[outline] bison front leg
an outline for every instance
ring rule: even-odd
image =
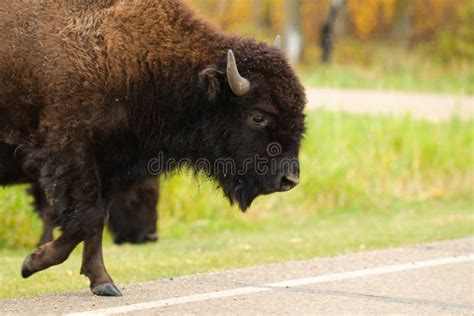
[[[21,271],[23,278],[27,278],[37,272],[41,271],[54,265],[58,265],[66,260],[70,254],[81,240],[80,238],[67,236],[63,234],[56,240],[49,242],[39,247],[33,252],[26,257],[22,266],[22,271]]]
[[[54,225],[50,221],[47,215],[48,207],[49,207],[42,189],[38,183],[33,183],[31,187],[28,191],[33,197],[34,201],[34,210],[38,215],[42,222],[43,226],[43,230],[40,239],[38,243],[38,247],[47,243],[53,241]]]
[[[50,224],[48,220],[42,218],[43,225],[43,229],[38,245],[39,246],[43,245],[53,240],[54,225]]]
[[[58,239],[43,245],[26,257],[22,269],[22,276],[26,278],[37,272],[61,263],[66,260],[78,243],[84,241],[82,273],[90,279],[92,291],[98,295],[121,295],[119,290],[113,285],[112,280],[105,270],[102,255],[102,235],[106,212],[105,204],[102,195],[102,187],[99,174],[93,158],[86,155],[87,149],[80,146],[80,142],[76,142],[74,146],[66,147],[67,151],[58,152],[45,146],[41,148],[33,148],[26,156],[25,160],[40,184],[52,213],[61,228],[62,234]]]
[[[120,291],[113,283],[112,279],[106,270],[104,263],[102,249],[103,223],[95,232],[84,240],[84,246],[81,273],[85,275],[89,278],[91,291],[95,294],[101,296],[122,296]]]

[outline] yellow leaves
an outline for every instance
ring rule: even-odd
[[[361,39],[367,39],[379,33],[380,27],[392,24],[396,12],[397,0],[349,0],[348,3],[349,13],[354,29],[354,34]]]
[[[267,13],[269,16],[271,23],[272,33],[281,33],[281,30],[283,30],[284,21],[285,19],[284,0],[264,0],[266,3]]]
[[[325,1],[303,0],[301,8],[301,26],[304,36],[305,42],[309,43],[313,43],[319,45],[320,30],[322,26],[326,21],[329,10],[329,1]],[[316,59],[316,57],[312,57],[315,59]]]
[[[469,0],[459,0],[455,1],[449,0],[412,0],[408,1],[396,0],[348,0],[349,17],[353,27],[353,34],[360,39],[368,39],[380,34],[384,34],[388,31],[387,27],[394,27],[397,22],[397,10],[403,10],[402,6],[408,6],[410,22],[410,35],[416,39],[430,36],[440,29],[456,22],[456,9],[461,6]]]
[[[349,11],[352,23],[353,23],[355,33],[359,38],[364,39],[368,39],[375,29],[377,25],[380,0],[349,0],[348,5]]]
[[[259,37],[263,30],[272,33],[281,32],[284,22],[285,13],[284,8],[284,0],[191,0],[187,0],[193,7],[198,9],[200,13],[218,25],[224,30],[254,37]]]
[[[457,8],[461,6],[469,0],[458,0],[454,1],[448,0],[412,0],[412,11],[413,19],[412,28],[412,35],[416,38],[422,38],[427,37],[434,33],[438,28],[445,28],[455,22],[456,19],[455,14]]]
[[[396,34],[403,33],[404,38],[412,42],[430,40],[447,28],[451,28],[460,23],[457,10],[473,0],[347,0],[346,6],[340,9],[336,26],[336,36],[344,37],[348,35],[362,40],[383,39],[390,38],[398,41]],[[269,41],[278,33],[284,34],[286,13],[285,4],[288,0],[186,0],[202,14],[218,25],[224,30]],[[315,55],[314,49],[319,46],[321,29],[328,17],[330,5],[330,0],[301,0],[300,15],[301,31],[303,35],[306,53],[313,51],[310,55]]]
[[[240,0],[238,1],[229,1],[222,5],[219,15],[220,24],[225,28],[229,28],[233,31],[234,29],[238,29],[241,23],[245,23],[252,20],[251,4],[251,0]]]
[[[391,24],[393,20],[395,15],[396,1],[398,0],[382,0],[381,2],[380,0],[380,5],[382,13],[382,19],[384,24],[386,25]]]

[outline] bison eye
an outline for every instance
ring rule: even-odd
[[[263,115],[261,114],[256,114],[252,116],[253,123],[258,126],[265,126],[267,122]]]

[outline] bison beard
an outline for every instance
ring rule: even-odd
[[[158,215],[157,206],[159,193],[158,188],[158,179],[150,178],[146,180],[134,183],[128,188],[122,192],[118,192],[111,200],[108,207],[109,211],[109,215],[107,223],[113,239],[116,244],[128,243],[137,244],[158,241],[157,225]],[[28,191],[34,198],[34,210],[37,212],[43,223],[43,231],[38,244],[40,246],[53,240],[53,230],[55,226],[54,220],[48,212],[48,205],[41,189],[37,184],[33,184]]]
[[[204,172],[217,182],[231,201],[236,201],[244,211],[258,195],[287,190],[299,183],[299,165],[283,166],[286,160],[296,161],[304,128],[304,91],[282,52],[274,46],[221,33],[199,18],[183,3],[177,0],[143,0],[45,1],[0,1],[0,104],[0,184],[35,180],[44,192],[47,206],[62,232],[60,237],[39,247],[26,258],[22,268],[22,275],[26,277],[64,261],[79,242],[84,242],[81,272],[89,278],[92,292],[98,295],[121,295],[105,268],[102,253],[102,236],[107,207],[117,193],[127,189],[134,183],[150,177],[149,162],[160,154],[164,163],[186,159],[190,167]],[[230,159],[239,172],[218,169],[214,167],[219,159]],[[261,171],[247,160],[255,157],[267,159],[266,165],[277,166]],[[272,142],[282,149],[277,155],[269,154],[266,149]],[[203,168],[199,161],[206,160],[210,167]],[[165,167],[155,176],[174,169]]]

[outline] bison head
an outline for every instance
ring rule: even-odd
[[[236,46],[235,53],[228,49],[226,59],[201,71],[199,79],[201,87],[212,106],[202,123],[203,129],[213,132],[201,132],[199,144],[206,149],[206,157],[212,157],[212,165],[209,172],[218,182],[231,202],[237,202],[241,210],[245,211],[257,195],[289,190],[299,183],[299,167],[298,156],[301,140],[305,129],[303,112],[306,101],[304,90],[288,63],[286,57],[277,47],[253,42],[246,42]],[[201,166],[196,162],[198,169],[208,169]]]
[[[109,217],[108,226],[113,236],[113,239],[116,244],[128,243],[137,244],[148,242],[155,242],[158,238],[157,227],[158,214],[156,210],[158,199],[158,183],[156,178],[152,178],[142,181],[138,181],[125,190],[121,191],[112,198],[109,205]]]

